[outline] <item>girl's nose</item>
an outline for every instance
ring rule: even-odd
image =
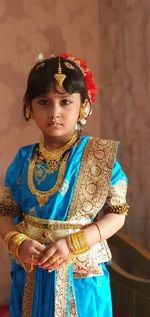
[[[58,110],[52,110],[48,112],[48,118],[49,118],[53,120],[55,120],[60,117],[60,114]]]

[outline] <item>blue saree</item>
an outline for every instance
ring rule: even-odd
[[[106,160],[102,154],[107,147],[107,140],[102,141],[101,147],[95,152],[94,156],[97,161],[96,170],[93,164],[90,168],[91,173],[90,176],[86,166],[84,175],[80,175],[83,163],[83,153],[87,161],[87,154],[85,151],[91,137],[85,136],[71,148],[67,163],[63,181],[60,188],[54,195],[50,197],[46,203],[40,206],[36,196],[31,191],[29,188],[28,172],[31,158],[38,144],[22,147],[9,167],[6,174],[5,187],[11,189],[12,198],[25,217],[31,216],[30,220],[37,219],[41,222],[43,218],[50,223],[65,223],[85,225],[95,220],[98,214],[108,200],[115,200],[116,205],[121,205],[125,203],[125,199],[127,179],[116,158],[117,143],[111,143],[111,147],[108,149],[109,159],[106,165],[98,166],[98,162]],[[10,303],[10,311],[11,317],[63,317],[67,316],[90,317],[112,317],[112,308],[109,275],[104,262],[109,262],[112,257],[106,241],[100,248],[97,266],[93,270],[93,264],[84,267],[79,265],[84,261],[82,255],[78,260],[78,267],[76,263],[69,266],[67,278],[67,295],[65,303],[65,309],[58,309],[62,305],[63,297],[59,297],[60,289],[63,285],[60,283],[63,272],[54,271],[50,273],[38,267],[33,273],[27,274],[21,265],[14,260],[12,262],[12,283]],[[95,178],[100,170],[99,179],[100,185],[96,182],[97,186],[103,187],[106,179],[106,185],[102,196],[99,200],[94,197],[96,203],[90,207],[91,202],[89,197],[94,188],[93,182],[88,188],[85,196],[89,195],[86,202],[84,198],[82,206],[86,206],[81,213],[79,206],[73,214],[72,203],[77,204],[77,200],[82,200],[81,193],[82,186],[78,189],[79,197],[75,191],[78,185],[79,174],[83,183],[85,174],[85,183],[93,174]],[[34,183],[37,190],[46,191],[53,187],[57,178],[58,171],[50,174],[45,162],[37,162],[35,166],[34,175]],[[21,219],[19,215],[15,215],[13,222],[16,224],[20,223]],[[32,238],[36,238],[34,229],[34,233],[27,231]],[[91,255],[93,262],[95,257]],[[91,153],[89,158],[93,159]],[[89,272],[88,271],[86,267],[90,267]],[[96,193],[98,196],[98,191],[96,188]]]

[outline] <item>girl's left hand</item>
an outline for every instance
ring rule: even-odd
[[[46,269],[50,272],[54,270],[67,263],[68,258],[70,250],[69,249],[67,242],[65,238],[63,238],[53,243],[53,244],[46,248],[46,249],[38,264],[40,268]]]

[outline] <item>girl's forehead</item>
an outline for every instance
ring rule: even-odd
[[[39,95],[38,97],[59,97],[57,98],[66,97],[73,97],[78,94],[80,93],[76,93],[70,94],[62,87],[56,86],[56,87],[45,93],[44,92]]]

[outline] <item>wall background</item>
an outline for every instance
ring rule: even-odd
[[[65,51],[71,52],[75,55],[86,59],[93,72],[96,81],[101,88],[101,93],[98,97],[92,116],[89,121],[85,132],[94,135],[121,140],[120,160],[129,178],[128,200],[131,207],[124,230],[145,247],[150,249],[150,239],[148,235],[150,224],[149,208],[150,168],[150,122],[149,118],[150,112],[149,104],[150,94],[150,7],[149,0],[100,0],[78,0],[74,1],[66,0],[16,0],[12,1],[6,0],[0,0],[0,99],[0,189],[2,189],[5,172],[8,165],[19,147],[39,140],[40,134],[32,122],[25,123],[22,114],[22,99],[25,90],[27,74],[34,63],[35,59],[40,52],[48,52],[56,54]],[[0,247],[0,304],[8,302],[10,281],[9,274],[9,267],[7,255],[2,252],[3,247],[1,242]]]
[[[131,207],[124,230],[134,239],[150,250],[150,210],[149,206],[150,180],[150,88],[150,4],[149,0],[121,0],[119,1],[115,0],[109,1],[99,1],[99,17],[100,43],[99,47],[100,59],[100,81],[102,86],[101,101],[101,132],[105,137],[118,139],[121,141],[120,158],[122,164],[129,178],[129,183],[128,200]]]

